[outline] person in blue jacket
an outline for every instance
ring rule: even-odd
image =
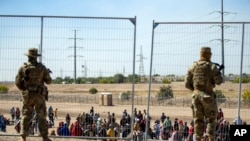
[[[70,134],[71,136],[70,131],[68,127],[67,123],[65,123],[63,127],[58,131],[60,132],[58,132],[60,136],[70,136]]]
[[[0,131],[5,132],[6,132],[6,123],[4,119],[4,116],[2,115],[0,115]]]

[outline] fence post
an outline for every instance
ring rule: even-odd
[[[182,98],[182,104],[184,108],[184,98]]]
[[[227,98],[225,98],[225,109],[227,106]]]

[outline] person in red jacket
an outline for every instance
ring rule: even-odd
[[[224,120],[224,114],[221,108],[219,108],[218,111],[217,118],[218,122],[220,122]]]
[[[80,117],[77,117],[76,121],[73,123],[73,128],[71,130],[71,136],[82,136],[83,135],[83,131],[80,123]]]

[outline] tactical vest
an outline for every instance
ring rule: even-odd
[[[29,64],[25,63],[24,66],[24,74],[25,84],[28,88],[28,89],[36,91],[37,87],[43,84],[43,74],[44,72],[43,65],[39,64],[39,63],[35,65],[31,64]]]
[[[203,89],[209,88],[211,85],[211,64],[209,62],[203,61],[198,61],[200,62],[195,62],[195,65],[193,71],[193,84],[194,88]]]

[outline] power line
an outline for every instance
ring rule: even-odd
[[[74,83],[76,83],[76,65],[77,67],[76,61],[77,63],[76,59],[77,55],[76,54],[76,39],[83,39],[81,38],[77,38],[76,35],[76,31],[78,30],[74,30],[74,38],[70,38],[70,39],[74,39],[74,56],[73,54],[74,60]],[[82,55],[81,57],[83,57]]]
[[[140,54],[136,55],[139,56],[139,60],[137,62],[139,61],[140,62],[139,67],[139,75],[140,77],[144,76],[144,67],[143,60],[146,59],[143,55],[142,48],[142,47],[141,45]]]
[[[221,29],[221,39],[217,39],[211,40],[209,42],[217,40],[221,41],[221,46],[222,60],[221,64],[225,64],[224,59],[224,43],[227,42],[231,41],[235,41],[236,40],[224,39],[224,30],[225,28],[229,28],[231,26],[225,25],[224,24],[224,15],[232,14],[236,14],[238,13],[224,11],[224,5],[223,0],[221,0],[221,11],[214,11],[209,14],[218,13],[221,15],[221,27],[220,25]],[[223,68],[222,73],[224,79],[225,74],[225,70]]]

